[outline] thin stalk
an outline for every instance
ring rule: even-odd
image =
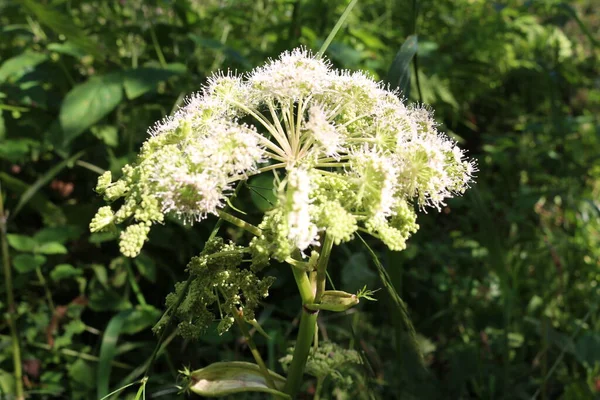
[[[315,395],[313,400],[320,400],[320,397],[324,380],[324,378],[323,377],[319,377],[318,379],[317,377],[317,382],[315,390]]]
[[[316,285],[316,292],[314,302],[319,303],[320,302],[325,289],[326,283],[326,272],[330,254],[333,246],[333,237],[325,232],[325,235],[322,247],[321,254],[319,258],[317,266]]]
[[[239,218],[234,216],[223,210],[219,210],[218,213],[219,217],[228,222],[234,225],[247,231],[256,236],[260,236],[262,233],[261,229]]]
[[[24,392],[22,374],[22,364],[18,333],[16,325],[16,309],[13,288],[12,273],[10,263],[8,244],[6,235],[7,231],[6,226],[7,216],[4,210],[3,197],[0,190],[0,227],[2,254],[2,259],[5,282],[7,302],[7,321],[10,329],[11,343],[12,347],[15,385],[16,400],[24,400]]]
[[[233,316],[240,329],[257,364],[267,383],[270,388],[276,389],[275,383],[272,378],[267,367],[266,366],[262,357],[256,346],[248,329],[245,321],[243,317],[243,311],[238,310],[233,312]]]
[[[147,303],[141,290],[136,280],[130,265],[128,264],[127,263],[126,267],[129,283],[134,293],[135,294],[139,304],[143,306],[147,305]]]
[[[152,42],[159,61],[161,65],[161,67],[166,68],[167,68],[167,63],[159,43],[153,26],[151,24],[150,29],[150,33]]]
[[[35,269],[40,285],[43,286],[45,294],[48,304],[50,310],[52,314],[54,314],[55,308],[51,292],[47,284],[47,282],[42,272],[40,266]]]

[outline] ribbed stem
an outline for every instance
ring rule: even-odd
[[[316,312],[303,307],[302,310],[299,330],[294,350],[292,361],[287,375],[287,379],[284,391],[294,399],[301,387],[303,374],[316,331],[318,311]],[[306,273],[292,266],[292,270],[304,305],[319,302],[325,288],[326,278],[326,270],[330,254],[333,244],[332,238],[325,233],[325,236],[317,266],[316,283],[316,294]]]
[[[298,392],[302,383],[302,379],[308,356],[313,341],[318,313],[303,308],[301,318],[298,334],[294,350],[292,362],[288,371],[284,392],[294,398]]]

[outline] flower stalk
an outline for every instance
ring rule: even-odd
[[[10,331],[13,357],[13,365],[14,371],[16,400],[24,400],[24,391],[22,375],[22,363],[18,332],[16,324],[16,320],[17,314],[14,296],[12,276],[7,238],[7,230],[6,226],[7,216],[4,209],[3,197],[0,190],[0,230],[2,253],[2,259],[8,309],[6,315]]]

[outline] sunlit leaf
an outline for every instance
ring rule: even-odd
[[[27,51],[7,60],[0,65],[0,83],[9,80],[15,81],[27,73],[32,71],[35,67],[48,59],[47,54]]]
[[[123,72],[123,86],[128,99],[134,99],[156,88],[159,83],[179,73],[178,71],[171,69],[163,69],[143,67],[144,68],[131,69]]]
[[[10,246],[14,249],[19,251],[28,252],[33,252],[38,243],[32,238],[28,236],[17,234],[7,234],[7,239]]]
[[[60,123],[63,133],[63,145],[70,142],[82,133],[107,115],[121,102],[123,97],[122,82],[122,76],[118,73],[108,74],[108,75],[92,77],[88,81],[73,88],[65,97],[62,104],[59,116]]]

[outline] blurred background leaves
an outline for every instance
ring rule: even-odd
[[[376,293],[379,302],[367,302],[345,316],[323,314],[319,323],[322,336],[359,351],[364,363],[351,371],[351,385],[324,384],[325,399],[598,399],[600,391],[600,323],[598,311],[600,270],[600,11],[594,1],[360,0],[326,53],[337,67],[364,70],[402,90],[408,102],[421,101],[434,107],[439,126],[480,161],[476,185],[464,198],[451,200],[443,210],[420,215],[421,229],[403,253],[388,252],[367,238],[410,313],[427,370],[414,367],[419,361],[405,350],[401,314],[394,299],[383,290]],[[185,263],[200,251],[215,220],[191,227],[172,220],[154,230],[142,256],[132,261],[120,256],[112,234],[88,234],[88,223],[101,202],[93,190],[98,174],[107,169],[118,175],[122,165],[133,161],[149,126],[178,107],[186,95],[198,90],[211,72],[221,68],[243,72],[286,49],[302,45],[318,51],[349,0],[188,0],[0,1],[0,183],[9,217],[7,225],[26,392],[34,398],[90,399],[140,378],[158,340],[148,329],[159,319],[165,296],[183,276]],[[177,371],[186,365],[195,370],[218,360],[247,360],[247,347],[232,334],[220,336],[213,332],[192,343],[168,336],[152,371],[146,392],[156,397],[178,398]],[[275,266],[267,272],[277,277],[268,306],[258,318],[270,338],[254,335],[271,368],[281,372],[278,362],[293,336],[297,304],[289,271]],[[385,287],[367,249],[358,240],[334,250],[331,278],[339,290]],[[239,195],[235,205],[254,218],[273,200],[269,182],[256,177]],[[5,321],[0,322],[0,396],[13,393],[11,338]],[[229,226],[221,232],[233,240],[241,234]],[[316,383],[310,380],[304,388],[309,399]],[[1,287],[0,308],[6,314],[5,291]],[[137,387],[119,395],[134,397]]]

